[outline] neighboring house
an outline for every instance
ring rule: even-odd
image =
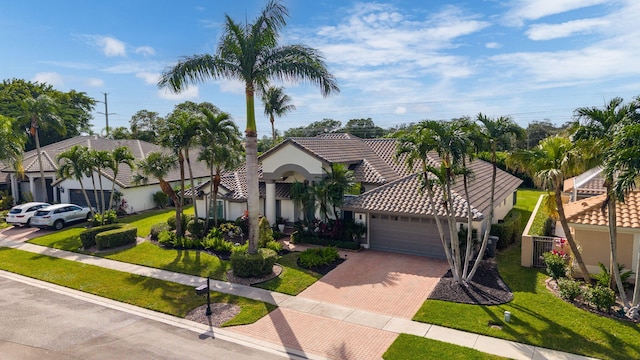
[[[602,176],[602,168],[597,167],[589,170],[577,176],[565,180],[564,185],[564,195],[569,197],[569,201],[575,201],[602,194],[604,194],[606,191],[603,185],[605,180]]]
[[[565,204],[565,213],[575,239],[582,249],[582,257],[590,273],[600,273],[598,261],[608,266],[610,259],[610,246],[608,220],[608,211],[603,205],[607,195],[603,194]],[[632,191],[625,197],[625,201],[616,203],[617,241],[617,258],[619,264],[624,264],[627,270],[633,270],[637,268],[638,254],[640,250],[640,191]]]
[[[287,218],[291,222],[303,218],[303,209],[293,203],[289,195],[290,186],[294,181],[311,182],[320,180],[329,172],[333,163],[342,163],[354,172],[356,181],[360,182],[362,195],[350,196],[341,209],[344,218],[352,218],[368,226],[367,236],[362,243],[363,247],[395,252],[444,257],[444,253],[433,218],[426,193],[421,191],[419,175],[407,170],[403,161],[396,162],[394,158],[397,144],[396,139],[363,139],[347,134],[328,134],[310,138],[288,138],[259,157],[260,210],[272,224],[277,217]],[[245,169],[243,165],[235,171],[225,173],[222,177],[219,198],[219,218],[234,219],[242,215],[247,208]],[[484,228],[490,205],[491,164],[479,159],[470,163],[476,177],[469,185],[470,199],[474,222],[473,227],[477,229]],[[498,168],[496,185],[494,222],[502,220],[516,202],[516,190],[522,181]],[[457,220],[460,225],[466,224],[466,201],[464,197],[462,178],[455,184],[454,201]],[[210,198],[210,186],[208,182],[198,187],[198,212],[204,216],[206,205]],[[444,216],[442,203],[438,200],[436,207],[438,214]],[[434,153],[429,160],[433,163],[439,160]],[[446,228],[446,219],[442,216],[443,224]]]
[[[41,147],[42,159],[46,186],[49,201],[53,203],[74,203],[83,206],[87,205],[81,190],[80,183],[74,179],[60,179],[56,173],[58,168],[57,155],[75,145],[84,146],[94,149],[111,151],[120,146],[127,146],[137,160],[145,158],[150,152],[159,152],[166,151],[161,146],[138,140],[115,140],[102,138],[95,136],[79,136]],[[160,189],[158,180],[154,178],[149,178],[147,184],[133,184],[133,176],[135,169],[131,170],[127,165],[121,164],[117,178],[113,179],[113,172],[108,169],[102,169],[101,174],[106,203],[108,200],[113,182],[115,182],[115,189],[123,194],[122,198],[126,200],[128,204],[126,210],[128,212],[147,210],[155,207],[152,195]],[[45,199],[40,188],[40,170],[35,149],[24,154],[23,161],[24,177],[17,176],[13,168],[6,165],[0,165],[0,179],[10,183],[14,201],[19,202],[25,201],[30,197],[38,201]],[[195,180],[198,185],[208,178],[208,168],[203,164],[192,160]],[[93,192],[94,186],[90,177],[84,177],[82,183],[87,191],[92,206],[97,206]],[[174,186],[179,185],[180,176],[179,170],[175,169],[167,175],[166,180]],[[99,190],[99,181],[96,173],[95,180],[95,187]],[[187,178],[185,184],[188,185],[188,170],[185,170]],[[196,158],[197,154],[192,154],[192,159]]]

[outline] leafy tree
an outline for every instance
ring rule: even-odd
[[[284,132],[284,138],[295,137],[314,137],[318,135],[336,132],[341,128],[342,124],[340,121],[325,118],[321,121],[314,122],[306,126],[299,127],[290,129]]]
[[[174,91],[180,91],[190,84],[200,83],[212,78],[216,79],[223,78],[244,81],[247,112],[246,137],[246,163],[249,221],[248,253],[253,254],[257,252],[258,238],[259,195],[258,190],[257,132],[254,95],[256,91],[265,87],[273,80],[302,80],[319,86],[323,95],[328,95],[339,90],[334,78],[327,70],[322,55],[315,49],[302,45],[278,45],[280,30],[286,25],[289,10],[277,0],[270,0],[257,18],[253,22],[245,24],[237,22],[227,15],[218,47],[214,55],[206,54],[187,57],[163,73],[159,82],[161,88],[167,87]]]
[[[158,143],[158,134],[160,133],[160,129],[164,127],[165,120],[156,112],[145,110],[140,110],[131,117],[129,124],[130,124],[131,138],[132,138],[152,143]]]
[[[0,82],[0,114],[16,119],[16,129],[22,129],[29,128],[32,120],[24,117],[22,104],[29,98],[35,99],[42,95],[48,96],[56,105],[56,114],[62,121],[64,132],[55,127],[43,127],[39,129],[39,138],[41,147],[64,139],[73,137],[90,132],[90,122],[92,118],[92,111],[95,105],[95,100],[89,97],[85,93],[72,90],[68,92],[62,92],[45,83],[31,82],[20,79],[11,79]],[[27,141],[25,150],[31,150],[35,148],[35,139],[31,138]]]
[[[344,200],[344,196],[347,191],[355,186],[356,183],[354,173],[353,171],[343,164],[337,163],[333,163],[330,171],[323,170],[327,173],[326,176],[322,181],[322,185],[326,187],[327,197],[332,206],[335,219],[339,219],[337,208],[342,206]]]
[[[62,118],[58,116],[58,105],[53,99],[46,95],[40,95],[36,98],[27,97],[22,103],[23,118],[28,118],[30,121],[30,128],[29,133],[35,138],[35,142],[40,173],[40,183],[43,196],[44,202],[48,202],[48,195],[46,189],[40,142],[40,129],[53,128],[63,134],[66,130]]]
[[[132,139],[133,137],[132,133],[130,132],[128,128],[124,127],[116,127],[110,129],[110,133],[108,137],[108,138],[116,140],[128,139]]]
[[[557,127],[547,119],[542,120],[537,120],[530,122],[527,126],[525,130],[525,136],[518,143],[518,148],[523,148],[530,149],[534,147],[542,140],[550,136],[558,134],[563,130],[564,126]]]
[[[565,214],[561,195],[563,190],[564,179],[583,173],[588,160],[583,156],[586,152],[574,144],[567,138],[555,135],[542,140],[538,146],[530,150],[518,150],[513,152],[507,160],[507,165],[511,168],[529,173],[534,179],[536,185],[554,193],[553,199],[555,200],[557,215],[562,225],[567,240],[585,281],[590,282],[590,276],[577,245],[570,230]]]
[[[210,170],[210,193],[212,197],[214,217],[214,223],[216,227],[218,223],[217,208],[217,197],[221,180],[221,173],[225,170],[231,170],[238,166],[242,151],[240,139],[240,133],[236,125],[231,119],[229,114],[224,112],[219,112],[215,113],[207,109],[202,109],[204,116],[202,120],[200,136],[199,135],[200,144],[203,148],[197,160],[205,161]],[[206,226],[208,229],[210,215],[208,212],[210,206],[207,206]]]
[[[7,160],[14,164],[14,168],[21,169],[21,160],[25,138],[22,132],[18,132],[14,131],[15,120],[6,116],[0,115],[0,161],[4,161]]]
[[[74,179],[80,183],[81,189],[86,202],[90,208],[93,216],[94,212],[86,190],[82,181],[83,177],[90,165],[87,161],[89,153],[89,149],[84,146],[75,145],[67,150],[58,154],[57,159],[59,164],[57,172],[59,177],[66,179]]]
[[[275,116],[282,117],[287,113],[295,110],[295,106],[291,102],[291,98],[285,94],[282,87],[275,87],[271,86],[263,92],[262,99],[264,106],[264,114],[269,116],[272,132],[273,145],[276,145],[276,132],[274,123],[275,121]]]
[[[574,110],[580,123],[573,137],[577,140],[593,141],[592,150],[597,157],[599,163],[605,166],[609,171],[604,172],[605,178],[604,185],[606,189],[606,197],[605,204],[607,208],[609,229],[610,247],[610,264],[609,273],[615,275],[610,280],[609,288],[613,288],[615,282],[625,307],[629,308],[617,264],[617,232],[616,209],[616,195],[613,186],[617,168],[616,162],[621,160],[616,153],[621,149],[611,147],[617,128],[631,121],[640,121],[637,111],[640,110],[640,102],[635,101],[625,104],[622,98],[616,97],[609,101],[603,110],[597,107],[584,107]]]
[[[341,131],[362,138],[366,139],[371,138],[377,138],[381,137],[385,135],[385,130],[375,124],[371,118],[365,119],[353,119],[349,120],[345,126]]]

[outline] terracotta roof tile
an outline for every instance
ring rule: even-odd
[[[586,199],[569,203],[564,206],[566,216],[569,223],[574,224],[604,226],[608,226],[608,212],[606,207],[601,209],[607,196],[603,194]],[[640,191],[633,191],[626,196],[624,204],[620,202],[616,203],[616,217],[617,227],[640,229]]]

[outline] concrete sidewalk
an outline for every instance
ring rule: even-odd
[[[299,313],[335,321],[346,326],[363,327],[393,334],[406,333],[476,349],[483,352],[515,359],[552,359],[567,360],[590,359],[586,357],[485,336],[414,321],[407,319],[309,299],[298,296],[292,296],[251,287],[214,280],[211,280],[211,290],[245,297],[277,305],[284,314],[292,315]],[[102,267],[191,286],[202,285],[206,280],[204,278],[136,265],[103,258],[60,250],[27,243],[18,243],[3,238],[0,242],[0,247],[7,247]],[[313,354],[299,351],[305,349],[298,336],[293,346],[282,339],[269,339],[268,341],[281,341],[276,346],[292,350],[292,355],[316,358],[320,358],[331,354]],[[237,333],[247,333],[243,327],[239,327]],[[226,328],[225,332],[234,332],[234,328]]]

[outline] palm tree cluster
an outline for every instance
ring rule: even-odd
[[[176,233],[181,236],[184,232],[181,219],[184,202],[184,196],[179,196],[165,179],[168,173],[176,168],[180,170],[180,189],[185,190],[185,161],[188,169],[191,189],[195,190],[191,158],[191,150],[195,148],[199,149],[197,160],[205,162],[210,170],[210,180],[212,199],[212,203],[214,207],[214,220],[217,225],[217,194],[222,172],[238,167],[241,151],[240,132],[228,113],[223,112],[209,103],[198,104],[187,102],[176,106],[174,110],[165,120],[159,134],[159,143],[171,150],[166,153],[151,153],[137,164],[139,171],[134,180],[138,183],[147,183],[149,175],[155,177],[160,183],[161,190],[171,198],[176,208]],[[197,195],[195,191],[191,191],[193,204]],[[210,217],[209,206],[207,206],[206,222]],[[196,207],[195,216],[200,218]]]
[[[182,59],[178,63],[164,71],[158,84],[162,88],[167,88],[176,92],[183,91],[188,85],[201,83],[210,79],[226,79],[242,81],[245,86],[246,112],[246,164],[249,220],[248,253],[257,253],[259,202],[257,149],[257,133],[254,98],[255,94],[267,89],[272,81],[299,80],[318,85],[323,96],[339,91],[336,81],[327,69],[322,55],[315,49],[301,44],[285,45],[279,44],[280,32],[286,24],[288,10],[280,1],[270,0],[257,17],[252,22],[243,24],[232,19],[229,15],[225,16],[224,27],[215,54],[196,55]]]
[[[469,200],[468,181],[474,177],[468,165],[477,151],[490,150],[493,168],[490,195],[490,212],[486,220],[488,224],[492,224],[496,175],[496,153],[499,143],[510,143],[506,140],[520,138],[523,134],[523,130],[507,117],[492,119],[479,113],[475,122],[465,118],[451,121],[439,121],[427,120],[419,122],[411,131],[399,131],[393,135],[399,140],[395,159],[404,161],[410,172],[415,170],[420,173],[423,186],[427,193],[430,205],[450,269],[456,282],[466,285],[471,281],[481,261],[488,242],[490,226],[485,227],[479,252],[473,260],[471,223],[473,216]],[[461,243],[458,234],[454,205],[453,186],[459,178],[462,178],[467,206],[467,242]],[[436,205],[441,204],[444,209],[445,226]],[[437,153],[439,161],[435,162],[430,160],[430,153]]]

